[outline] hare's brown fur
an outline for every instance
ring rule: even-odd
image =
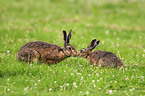
[[[79,51],[78,56],[81,57],[87,58],[90,62],[91,64],[96,65],[100,67],[105,67],[109,68],[112,67],[116,67],[123,66],[123,63],[120,58],[117,57],[114,53],[106,51],[100,50],[98,50],[91,52],[99,43],[99,41],[96,42],[96,39],[92,40],[93,41],[89,44],[88,48],[84,48]]]
[[[123,63],[120,58],[117,57],[114,53],[106,51],[98,50],[97,51],[93,51],[89,56],[89,58],[88,58],[91,64],[98,65],[100,67],[109,67],[107,68],[112,67],[116,67],[124,65],[123,64]]]
[[[38,62],[49,63],[51,64],[54,63],[58,63],[66,58],[71,56],[75,56],[77,52],[74,46],[70,45],[69,42],[65,41],[65,47],[60,47],[59,45],[48,43],[41,41],[33,41],[35,42],[31,42],[27,43],[21,47],[17,55],[18,60],[20,61],[24,61],[29,63],[32,62],[36,62],[34,61]],[[64,35],[66,41],[67,36],[66,38],[65,35],[67,34]],[[72,48],[70,49],[66,48],[68,47]],[[73,50],[75,51],[72,51]]]

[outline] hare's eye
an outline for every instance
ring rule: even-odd
[[[68,47],[69,50],[71,50],[71,47]]]
[[[82,50],[79,51],[82,52],[83,52],[83,48]]]

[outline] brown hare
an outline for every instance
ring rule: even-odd
[[[106,51],[98,50],[97,50],[93,52],[90,52],[95,48],[96,48],[100,41],[98,40],[97,42],[96,39],[95,39],[91,41],[87,48],[85,48],[81,49],[78,53],[78,57],[82,57],[87,58],[90,62],[91,64],[96,65],[99,67],[108,67],[106,68],[115,67],[119,67],[119,66],[123,67],[123,63],[114,53]]]
[[[35,41],[27,43],[21,47],[17,55],[17,57],[19,61],[24,61],[29,63],[32,62],[40,62],[52,64],[53,63],[58,63],[66,58],[71,56],[75,56],[77,55],[77,51],[74,46],[70,45],[70,41],[72,33],[71,34],[72,30],[71,29],[68,35],[67,34],[65,30],[63,31],[64,47],[60,47],[59,45],[47,43],[42,41]]]

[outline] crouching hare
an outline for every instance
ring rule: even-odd
[[[21,47],[17,55],[18,60],[20,61],[24,61],[29,63],[32,62],[40,62],[52,64],[53,63],[58,63],[66,58],[71,56],[75,56],[77,55],[77,51],[74,46],[70,45],[70,41],[72,33],[71,34],[72,30],[71,29],[68,35],[67,34],[65,30],[63,31],[64,47],[60,47],[59,45],[47,43],[42,41],[36,41],[27,43]]]
[[[81,49],[78,53],[78,57],[82,57],[87,58],[90,62],[91,64],[96,65],[99,67],[108,67],[106,68],[115,67],[123,67],[123,63],[114,53],[106,51],[98,50],[97,50],[93,52],[90,52],[95,48],[96,48],[100,41],[98,40],[97,42],[96,39],[95,39],[91,41],[87,48],[85,48]]]

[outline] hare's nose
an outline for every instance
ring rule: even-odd
[[[77,56],[79,56],[79,53],[77,53]]]

